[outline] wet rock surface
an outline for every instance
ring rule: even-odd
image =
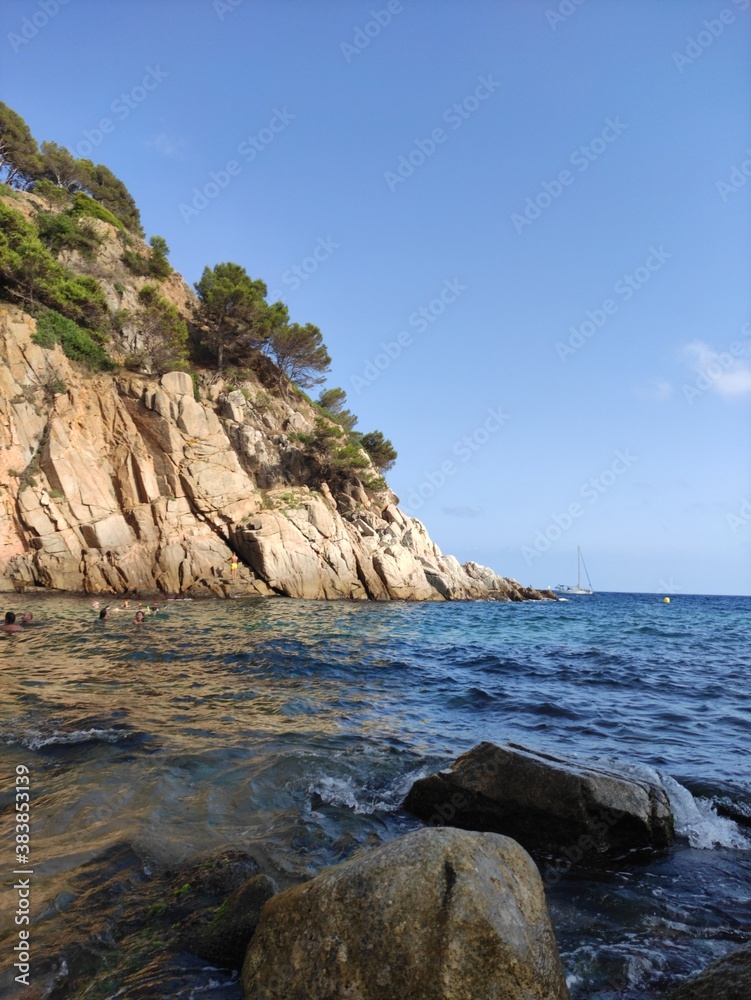
[[[634,849],[666,847],[673,839],[674,825],[668,795],[663,787],[645,778],[570,759],[539,753],[515,744],[500,745],[483,742],[457,759],[449,769],[418,780],[409,791],[403,806],[432,826],[449,825],[467,829],[499,832],[518,840],[528,850],[624,853]]]
[[[478,1000],[561,1000],[568,995],[548,916],[541,880],[534,862],[519,845],[506,837],[444,829],[416,831],[324,872],[308,882],[275,896],[265,907],[244,964],[242,978],[245,998],[260,1000]]]

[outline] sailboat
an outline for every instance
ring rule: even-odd
[[[585,563],[584,568],[589,585],[589,589],[582,587],[581,576],[581,569],[583,562],[580,548],[577,546],[577,559],[578,565],[577,586],[563,584],[559,585],[554,588],[555,592],[566,596],[575,595],[591,595],[594,593]]]

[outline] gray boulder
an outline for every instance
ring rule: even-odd
[[[668,1000],[749,1000],[751,996],[751,943],[720,960],[711,964],[697,976],[682,984],[677,990],[670,994]]]
[[[417,831],[328,870],[312,880],[273,897],[264,908],[243,967],[242,982],[245,997],[254,1000],[478,1000],[565,1000],[568,995],[536,865],[521,847],[506,837],[444,829]]]
[[[448,825],[468,829],[501,833],[518,840],[527,850],[566,851],[575,861],[590,852],[621,852],[641,847],[665,847],[673,838],[673,818],[666,789],[648,779],[530,750],[512,743],[500,747],[485,741],[457,759],[449,769],[416,781],[405,798],[404,807],[433,826]]]

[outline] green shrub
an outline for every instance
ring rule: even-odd
[[[84,220],[65,213],[58,214],[43,214],[39,216],[37,221],[40,239],[53,253],[58,254],[64,249],[76,250],[87,259],[92,259],[97,249],[102,243],[102,237]]]
[[[376,430],[372,432],[358,436],[361,445],[369,455],[371,459],[380,472],[384,472],[393,467],[397,457],[397,453],[390,440],[386,439],[381,431]]]
[[[83,364],[91,370],[111,370],[116,367],[102,345],[96,341],[90,332],[81,328],[73,321],[56,311],[48,310],[40,315],[37,321],[37,330],[31,339],[44,348],[50,348],[59,343],[69,359]]]
[[[112,326],[117,332],[121,333],[125,324],[131,321],[132,317],[131,311],[127,309],[118,309],[112,316],[111,320]]]
[[[123,252],[123,258],[126,265],[131,272],[136,276],[145,277],[150,275],[150,263],[148,259],[137,252],[126,248]]]
[[[187,366],[187,350],[188,332],[187,325],[175,306],[160,295],[157,285],[147,284],[142,287],[138,295],[140,307],[133,319],[136,330],[136,339],[133,352],[128,361],[128,366],[136,370],[145,369],[161,373],[173,370],[184,370]]]
[[[352,471],[367,468],[370,464],[368,458],[363,454],[363,450],[359,445],[351,444],[347,444],[342,448],[337,450],[334,456],[335,460],[336,466],[343,471]]]
[[[18,211],[0,201],[0,287],[32,309],[41,304],[66,316],[91,330],[102,330],[108,327],[108,311],[104,293],[94,277],[75,275],[60,263],[40,238],[36,227]]]
[[[50,295],[47,304],[80,324],[84,325],[93,332],[100,331],[108,326],[108,310],[105,296],[97,280],[90,276],[77,276],[66,272],[64,276],[49,288]],[[104,339],[102,334],[98,332],[99,339]]]
[[[164,238],[160,236],[152,236],[149,242],[151,249],[149,264],[149,274],[161,280],[167,277],[173,273],[173,269],[168,260],[169,248]]]
[[[61,207],[69,207],[72,203],[72,196],[66,188],[59,186],[53,181],[47,178],[43,178],[35,181],[33,190],[34,194],[38,195],[50,202]]]
[[[123,223],[111,212],[101,204],[79,190],[74,196],[71,212],[74,215],[86,215],[106,222],[114,226],[121,231],[124,228]]]
[[[384,478],[379,476],[366,476],[362,478],[363,487],[367,490],[378,493],[382,492],[388,488],[388,484]]]

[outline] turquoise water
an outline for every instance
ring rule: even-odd
[[[655,595],[604,594],[554,603],[367,604],[266,600],[172,602],[138,628],[125,613],[101,623],[85,598],[28,595],[6,602],[17,611],[32,609],[41,625],[21,634],[0,636],[0,753],[3,775],[25,763],[33,778],[34,909],[40,934],[52,933],[74,891],[70,884],[84,863],[118,842],[130,844],[152,869],[230,846],[247,848],[284,885],[420,825],[399,806],[414,778],[436,769],[481,740],[520,742],[533,748],[646,766],[678,780],[675,792],[682,837],[670,852],[639,864],[579,871],[548,886],[548,901],[573,998],[654,997],[751,936],[751,828],[750,722],[751,598],[678,596],[667,606]],[[211,987],[214,996],[239,997],[236,981],[186,960],[176,997]],[[0,931],[12,928],[6,905]],[[11,838],[7,812],[0,835]],[[12,791],[2,788],[0,802],[9,804]],[[715,806],[741,820],[718,817]]]

